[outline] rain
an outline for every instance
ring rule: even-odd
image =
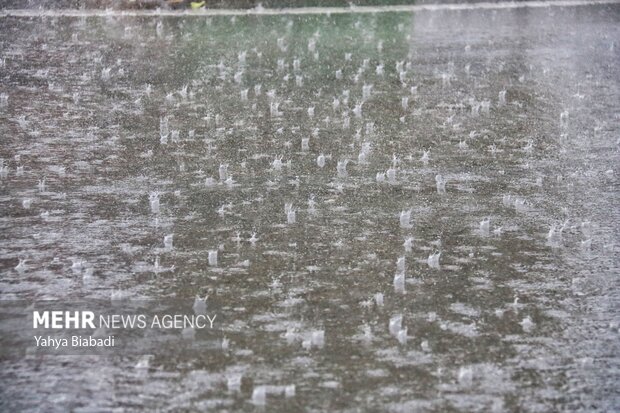
[[[35,355],[27,347],[19,358],[0,356],[0,411],[384,411],[395,412],[434,411],[617,411],[620,407],[620,237],[620,110],[620,2],[608,1],[496,3],[408,2],[308,2],[220,2],[212,8],[176,9],[69,8],[64,1],[10,2],[0,12],[0,291],[2,301],[103,300],[112,306],[124,299],[182,299],[199,315],[216,305],[220,335],[208,338],[189,327],[176,334],[199,350],[190,353],[172,345],[142,355]]]

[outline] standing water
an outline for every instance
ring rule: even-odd
[[[184,345],[162,344],[150,354],[95,356],[35,355],[25,346],[18,357],[0,357],[0,410],[5,411],[497,411],[617,411],[620,407],[619,213],[620,59],[620,6],[616,3],[541,7],[519,6],[415,7],[408,11],[348,6],[335,13],[313,8],[311,14],[268,13],[271,1],[247,14],[143,11],[132,14],[100,10],[0,12],[0,291],[4,301],[99,300],[122,307],[124,298],[181,299],[197,314],[216,310],[222,335],[214,338],[192,329],[173,332]],[[10,348],[4,333],[0,348]]]

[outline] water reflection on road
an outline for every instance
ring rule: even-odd
[[[251,411],[265,405],[268,411],[503,411],[612,410],[618,407],[618,132],[620,8],[614,6],[537,9],[297,16],[185,17],[2,18],[0,84],[0,229],[0,289],[3,299],[102,299],[120,290],[131,297],[216,297],[221,304],[228,347],[195,359],[169,348],[151,358],[51,356],[2,361],[2,410],[88,411],[117,409]]]

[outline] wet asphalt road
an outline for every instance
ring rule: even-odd
[[[173,298],[192,303],[197,295],[218,303],[221,336],[195,338],[196,353],[165,345],[148,358],[122,353],[109,356],[33,355],[30,350],[0,360],[0,410],[26,411],[421,411],[612,411],[620,409],[618,327],[619,78],[620,5],[399,13],[194,17],[123,17],[114,13],[101,17],[0,17],[0,290],[3,300],[108,300],[120,293],[131,298]]]

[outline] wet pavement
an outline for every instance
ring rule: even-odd
[[[226,344],[196,357],[169,347],[147,359],[136,356],[31,356],[0,360],[0,409],[22,411],[438,411],[614,411],[620,409],[619,279],[620,5],[538,8],[298,15],[190,16],[5,17],[0,17],[0,291],[3,300],[106,300],[120,292],[135,299],[172,297],[193,302],[196,295],[218,301]]]

